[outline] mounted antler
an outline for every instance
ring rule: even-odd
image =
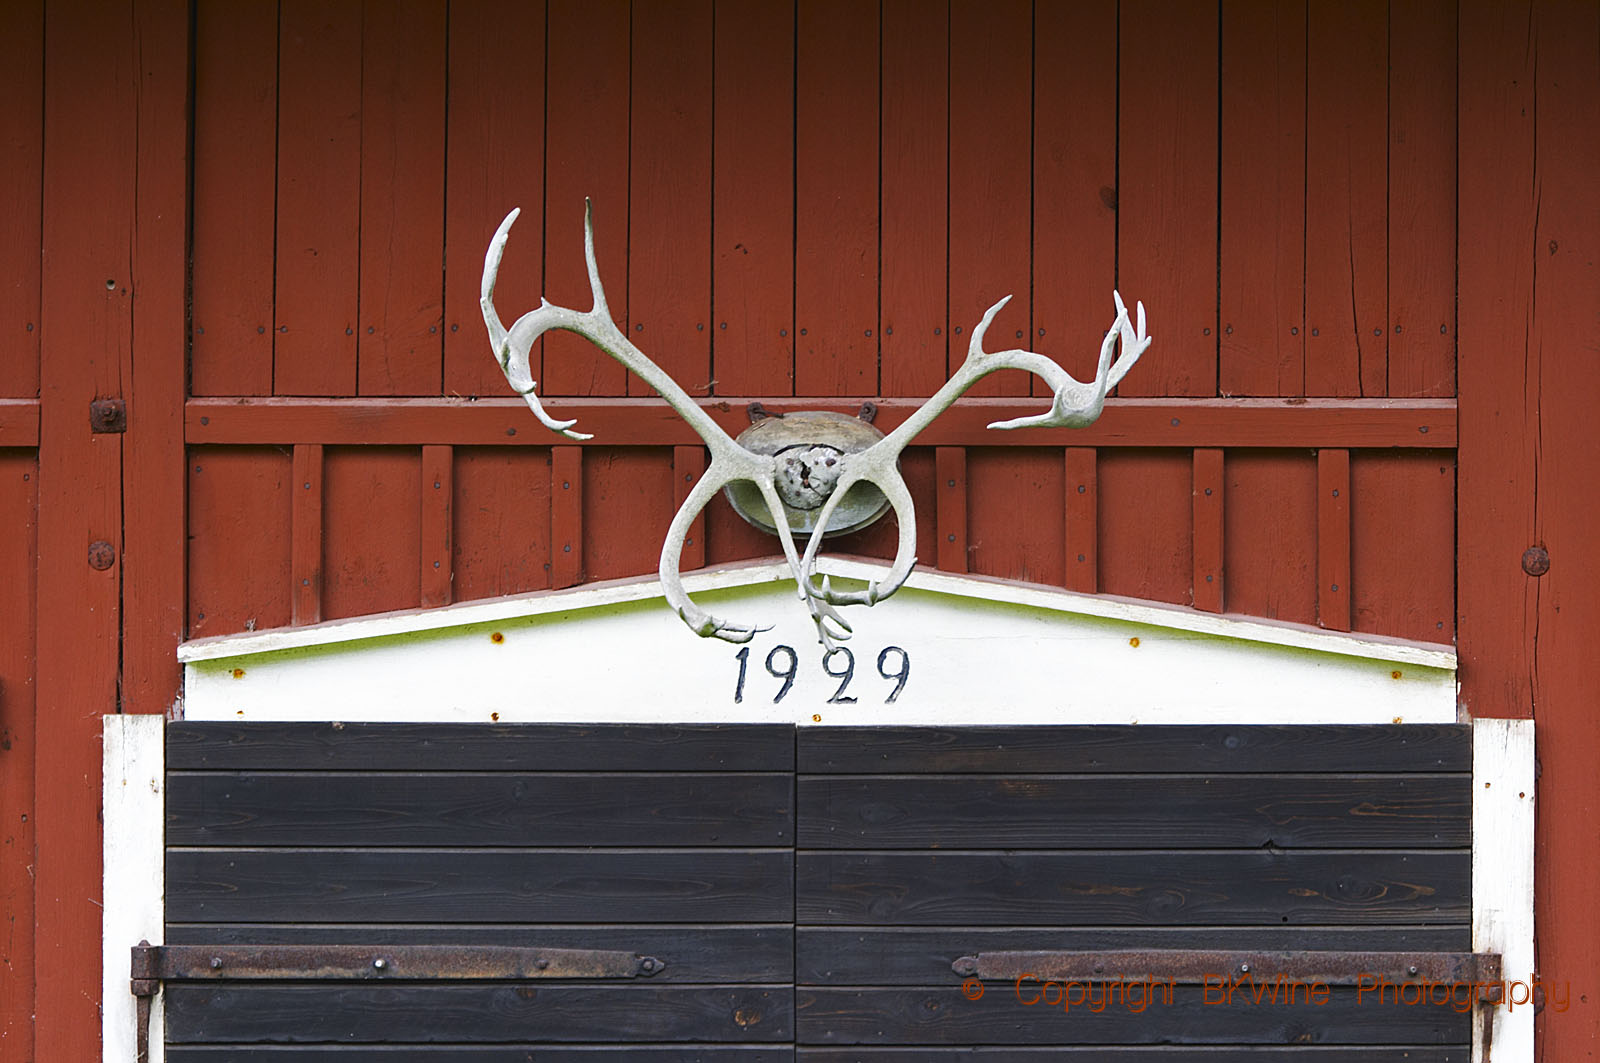
[[[992,306],[972,334],[967,358],[956,374],[903,424],[863,451],[840,455],[838,476],[816,519],[803,555],[798,551],[778,488],[779,459],[750,451],[728,436],[684,390],[628,340],[611,318],[596,264],[590,206],[585,202],[585,251],[594,306],[588,313],[556,306],[545,300],[506,330],[493,304],[493,289],[509,232],[520,211],[514,208],[500,225],[487,252],[481,292],[481,309],[499,363],[509,382],[544,426],[575,440],[592,438],[546,412],[537,395],[528,355],[535,340],[553,328],[582,335],[654,388],[706,443],[712,461],[674,517],[663,545],[659,573],[667,601],[697,635],[747,643],[760,628],[720,620],[696,606],[682,587],[679,560],[690,524],[716,493],[731,483],[747,481],[757,488],[770,514],[788,563],[825,646],[849,637],[850,629],[835,606],[875,603],[889,596],[906,581],[915,563],[915,521],[911,495],[898,469],[898,458],[911,439],[983,377],[999,369],[1017,368],[1041,376],[1053,390],[1052,405],[1046,413],[989,424],[989,428],[1084,427],[1100,416],[1106,396],[1150,345],[1142,303],[1137,305],[1137,324],[1132,323],[1119,294],[1113,293],[1118,315],[1102,342],[1095,380],[1081,384],[1048,357],[1018,348],[989,354],[981,348],[987,329],[1010,296]],[[877,486],[897,514],[899,533],[896,556],[887,578],[859,591],[836,591],[825,577],[819,588],[814,579],[816,556],[830,519],[852,486],[864,482]]]

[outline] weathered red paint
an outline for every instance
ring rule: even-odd
[[[1224,49],[1222,56],[1220,179],[1220,326],[1218,388],[1225,395],[1296,395],[1305,393],[1306,96],[1307,15],[1305,7],[1264,0],[1231,0],[1222,7]]]
[[[707,237],[712,225],[712,0],[675,5],[638,4],[632,10],[632,89],[629,160],[628,335],[692,396],[711,392],[711,247]],[[628,395],[649,395],[650,388],[630,373],[627,381]]]
[[[594,196],[604,274],[620,324],[736,433],[747,396],[792,409],[879,400],[886,428],[942,383],[988,300],[1015,290],[989,346],[1030,345],[1086,376],[1116,282],[1149,305],[1156,345],[1105,418],[1085,432],[986,433],[983,424],[1038,404],[977,400],[942,417],[905,457],[924,564],[1434,641],[1460,636],[1462,698],[1475,715],[1536,716],[1541,745],[1540,973],[1576,979],[1599,965],[1588,817],[1600,804],[1583,667],[1600,627],[1583,557],[1595,513],[1596,193],[1597,15],[1585,4],[1219,5],[983,5],[904,2],[838,8],[863,31],[840,40],[824,6],[614,5],[586,36],[583,5],[415,3],[362,18],[357,4],[197,5],[192,28],[181,4],[140,0],[126,5],[24,5],[4,13],[6,194],[0,197],[0,516],[29,531],[0,550],[0,579],[38,581],[33,608],[0,621],[0,807],[31,814],[0,829],[0,896],[23,932],[0,953],[0,1052],[20,1058],[93,1058],[99,852],[94,819],[100,711],[159,711],[172,701],[177,639],[651,572],[664,527],[705,461],[701,442],[613,363],[565,336],[535,373],[597,439],[580,447],[549,436],[506,391],[482,338],[476,295],[484,245],[505,209],[523,207],[499,294],[508,317],[551,297],[586,307],[578,226],[584,194]],[[774,553],[718,500],[694,530],[685,566]],[[1600,1034],[1592,1005],[1541,1016],[1547,1058],[1581,1058]],[[127,436],[89,433],[89,399],[127,399]],[[895,532],[888,519],[838,548],[886,556]],[[516,63],[479,64],[470,43],[491,35]],[[1531,577],[1518,560],[1534,544],[1549,550],[1550,571]],[[84,564],[91,538],[116,550],[104,573]],[[184,285],[194,292],[185,404]],[[1328,401],[1356,394],[1394,399],[1388,410]],[[183,105],[194,63],[193,129]]]
[[[277,205],[273,369],[273,393],[283,395],[345,395],[357,393],[359,302],[361,163],[361,91],[362,7],[353,0],[282,0],[279,16],[277,159]]]
[[[34,731],[34,1052],[39,1059],[95,1059],[98,1055],[101,833],[100,829],[101,715],[117,711],[124,502],[122,435],[93,433],[86,413],[92,399],[123,395],[133,333],[131,254],[134,244],[138,153],[137,92],[141,86],[131,4],[112,19],[92,4],[59,3],[47,8],[44,41],[44,108],[39,439],[36,724]],[[85,561],[89,543],[110,542],[120,562],[98,572]]]
[[[437,394],[442,380],[442,290],[438,265],[444,237],[446,10],[430,0],[399,0],[363,8],[362,27],[359,254],[360,264],[357,340],[357,386],[362,395]]]

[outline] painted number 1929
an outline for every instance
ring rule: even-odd
[[[825,674],[840,681],[837,687],[828,699],[828,703],[856,703],[857,697],[845,694],[854,677],[855,657],[848,647],[836,647],[824,654],[820,663]],[[891,645],[879,652],[876,664],[878,673],[883,679],[895,682],[893,688],[884,700],[885,704],[894,703],[908,681],[911,669],[909,654],[903,648]],[[772,700],[776,705],[792,690],[799,668],[799,656],[793,647],[781,644],[774,647],[766,656],[765,669],[773,678],[783,680]],[[734,703],[743,703],[750,653],[747,645],[737,652],[738,672],[734,694]],[[890,663],[898,660],[898,665],[891,670]]]

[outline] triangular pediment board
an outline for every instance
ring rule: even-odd
[[[178,651],[186,670],[183,716],[197,720],[657,722],[789,722],[803,724],[1202,723],[1436,723],[1456,720],[1455,656],[1452,648],[1194,610],[1175,606],[918,569],[900,592],[873,607],[845,609],[855,635],[827,660],[784,564],[755,562],[689,574],[684,584],[698,602],[720,616],[772,626],[744,646],[694,636],[664,603],[657,581],[643,579],[187,642]],[[845,586],[884,573],[880,562],[825,557],[819,567]]]

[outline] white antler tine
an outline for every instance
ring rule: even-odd
[[[665,599],[687,626],[703,637],[714,637],[734,643],[748,642],[758,633],[771,628],[752,625],[735,624],[715,616],[702,609],[691,600],[683,586],[681,575],[681,555],[689,529],[695,519],[715,495],[732,480],[742,478],[741,473],[722,471],[714,460],[712,467],[696,482],[674,516],[664,540],[658,570]]]
[[[1008,294],[995,303],[986,311],[981,320],[974,330],[969,341],[968,358],[973,359],[981,357],[985,354],[982,344],[988,328],[996,316],[1009,302],[1013,296]]]
[[[500,266],[511,228],[520,214],[520,208],[513,208],[503,220],[495,232],[485,256],[485,264],[480,287],[480,305],[490,336],[492,347],[499,352],[506,335],[506,330],[493,302],[494,291]]]
[[[585,256],[594,303],[592,313],[608,318],[610,315],[598,269],[592,220],[592,203],[586,196],[584,221],[585,237]]]

